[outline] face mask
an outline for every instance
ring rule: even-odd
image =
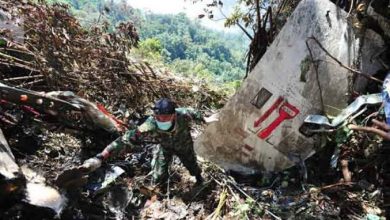
[[[172,121],[162,122],[156,121],[158,128],[165,131],[169,130],[172,126],[173,122],[172,124]]]

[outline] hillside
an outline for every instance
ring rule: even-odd
[[[136,53],[143,58],[156,62],[162,63],[181,76],[190,77],[206,80],[215,84],[228,83],[239,83],[245,75],[245,63],[246,49],[249,42],[245,37],[237,33],[225,33],[205,28],[198,22],[190,20],[184,13],[173,15],[164,15],[154,14],[150,12],[132,8],[131,5],[120,2],[100,0],[95,1],[50,0],[51,3],[57,2],[67,4],[71,7],[72,12],[81,22],[86,28],[96,25],[102,25],[106,23],[111,30],[117,23],[129,21],[133,22],[140,36],[140,46]]]

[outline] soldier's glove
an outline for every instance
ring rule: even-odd
[[[94,171],[100,167],[102,163],[102,160],[96,157],[93,157],[85,161],[84,162],[81,167],[81,169],[82,167],[84,172],[89,173]]]
[[[56,177],[55,184],[61,188],[71,188],[80,187],[86,184],[88,180],[88,174],[94,171],[100,167],[102,163],[103,159],[104,158],[100,158],[100,155],[98,155],[85,161],[84,162],[81,166],[71,168],[64,171]]]
[[[219,113],[216,113],[208,117],[203,117],[204,122],[209,123],[219,121]]]

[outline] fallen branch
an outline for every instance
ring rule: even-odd
[[[29,76],[15,77],[11,78],[3,79],[3,81],[11,81],[22,80],[27,79],[40,78],[45,76],[43,75],[32,75],[34,76]]]
[[[29,67],[29,66],[17,63],[9,63],[1,61],[0,60],[0,64],[7,66],[13,66],[21,68],[32,71],[33,72],[40,72],[39,70]]]
[[[223,169],[216,165],[215,166],[224,177],[222,180],[216,180],[216,177],[213,176],[211,172],[210,174],[211,178],[212,178],[220,185],[225,187],[225,186],[229,189],[236,200],[236,201],[240,202],[240,200],[238,196],[234,194],[233,190],[231,187],[231,186],[235,188],[236,190],[247,198],[253,200],[251,201],[255,201],[255,204],[259,206],[260,208],[265,210],[265,213],[269,215],[278,220],[281,220],[281,218],[276,215],[263,207],[263,206],[249,195],[235,183],[235,180],[230,176],[225,173]]]
[[[35,57],[35,54],[34,54],[26,49],[25,48],[21,49],[20,49],[21,47],[15,44],[11,45],[16,47],[14,48],[0,48],[1,51],[5,51],[12,52],[16,53],[23,54]]]
[[[39,79],[31,82],[21,84],[16,86],[17,87],[24,87],[29,85],[33,85],[41,82],[45,82],[44,81],[43,79]]]
[[[348,13],[347,17],[349,17],[353,9],[354,4],[354,0],[352,0],[350,5],[350,9]]]
[[[372,133],[378,135],[384,139],[386,140],[390,140],[390,126],[383,122],[373,119],[372,121],[375,127],[372,127],[360,126],[352,124],[348,125],[348,128],[352,130],[361,131]]]
[[[342,67],[352,72],[352,73],[360,75],[370,80],[372,80],[379,83],[383,84],[383,81],[378,79],[374,77],[369,74],[363,73],[359,71],[345,65],[340,61],[328,52],[320,42],[313,36],[311,37],[309,37],[308,40],[314,40],[323,51],[332,59]]]
[[[17,61],[21,63],[24,63],[26,65],[32,65],[32,63],[25,61],[15,57],[11,56],[7,54],[3,53],[0,52],[0,56],[1,56],[5,58],[13,61]]]
[[[214,213],[212,220],[216,220],[220,214],[220,212],[222,208],[226,201],[227,193],[225,188],[224,188],[220,196],[220,199],[217,207]]]
[[[356,185],[356,183],[354,182],[342,182],[338,183],[332,184],[325,186],[321,187],[320,189],[321,191],[324,190],[339,186],[349,186]]]
[[[322,93],[322,88],[319,79],[318,66],[314,59],[314,57],[311,49],[308,43],[309,38],[305,43],[306,43],[306,46],[309,51],[309,52],[311,59],[312,64],[314,67],[316,75],[317,87],[318,85],[320,95],[321,109],[322,112],[326,111],[325,110],[325,108]]]

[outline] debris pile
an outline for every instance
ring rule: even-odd
[[[131,48],[136,46],[139,38],[136,30],[131,22],[119,24],[114,32],[109,32],[107,24],[102,27],[94,27],[89,30],[82,28],[77,20],[70,14],[66,5],[55,4],[51,6],[43,4],[24,3],[20,1],[2,1],[0,5],[4,22],[14,24],[15,28],[23,33],[18,33],[14,30],[0,28],[0,68],[1,78],[6,84],[43,91],[71,90],[89,100],[99,102],[118,110],[120,103],[124,103],[127,108],[143,111],[145,106],[152,102],[158,97],[164,96],[173,98],[179,103],[185,105],[191,105],[195,103],[221,105],[224,99],[221,95],[208,89],[205,85],[200,86],[199,92],[193,92],[193,85],[172,75],[168,72],[155,69],[147,62],[139,62],[131,58]]]
[[[312,157],[296,166],[280,172],[253,173],[248,175],[225,170],[210,162],[199,159],[205,181],[202,185],[195,185],[195,180],[175,157],[166,185],[152,186],[150,176],[152,152],[159,146],[152,141],[144,143],[106,163],[88,178],[83,187],[64,190],[58,187],[55,180],[61,171],[80,165],[83,161],[99,152],[116,137],[111,132],[70,128],[46,112],[35,111],[34,106],[16,105],[2,101],[0,107],[0,124],[6,138],[1,138],[0,153],[10,161],[8,165],[0,163],[0,204],[6,197],[8,204],[0,207],[0,219],[50,219],[56,216],[62,219],[225,219],[286,219],[294,217],[298,219],[378,219],[384,215],[386,189],[383,184],[384,166],[388,156],[385,152],[387,143],[375,135],[351,131],[347,125],[364,126],[371,125],[373,116],[381,115],[381,107],[377,105],[367,107],[348,118],[348,122],[329,133],[327,146]],[[127,108],[131,111],[126,125],[131,128],[143,121],[143,115],[154,99],[164,96],[174,98],[182,106],[191,106],[203,109],[218,107],[225,102],[225,96],[210,90],[205,86],[197,87],[164,71],[154,69],[148,63],[135,61],[131,57],[130,48],[136,45],[138,37],[131,23],[119,25],[117,32],[109,33],[107,27],[84,30],[68,12],[66,6],[56,4],[52,6],[15,1],[0,0],[0,21],[7,20],[13,28],[0,26],[0,80],[5,84],[38,91],[73,91],[90,102],[100,102],[121,119],[125,119]],[[15,176],[3,177],[3,168],[12,164],[15,173],[20,172],[16,182],[8,182]],[[202,130],[202,126],[193,126],[193,136],[199,135]],[[16,27],[21,27],[24,32],[20,37],[15,33]],[[42,200],[38,191],[51,196]],[[381,92],[376,83],[375,88],[371,93]]]

